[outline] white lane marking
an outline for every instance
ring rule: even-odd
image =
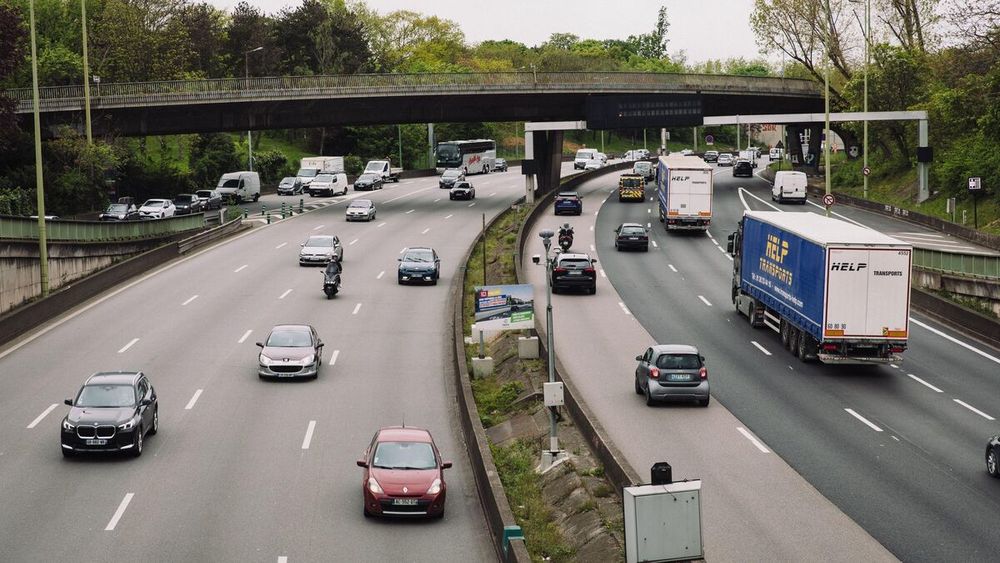
[[[921,232],[900,232],[896,235],[902,235],[920,237],[946,238],[944,235]]]
[[[471,203],[466,207],[470,207],[470,208],[476,205],[474,202],[472,203]]]
[[[409,214],[414,212],[415,210],[416,209],[412,209],[410,210],[405,212],[405,214]]]
[[[715,242],[715,238],[713,236],[710,231],[706,231],[707,236],[714,242]],[[716,244],[718,244],[717,242]]]
[[[356,238],[349,242],[349,245],[353,245],[358,242],[359,239]]]
[[[382,227],[386,224],[385,222],[381,222],[375,227],[378,228]]]
[[[757,348],[763,353],[768,356],[772,356],[772,353],[767,350],[767,349],[757,342],[755,341],[751,341],[752,346],[753,345]]]
[[[428,187],[416,190],[415,190],[408,193],[385,201],[384,204],[390,203],[399,199],[411,196],[422,191],[425,191],[430,188]]]
[[[189,298],[181,304],[183,305],[181,306],[185,306],[198,298],[197,294]]]
[[[704,303],[708,306],[711,307],[712,305],[704,296],[700,295],[698,295],[698,298]]]
[[[606,278],[607,276],[604,270],[602,269],[600,269],[600,276],[601,274],[602,278]]]
[[[669,269],[674,272],[677,273],[678,271],[673,264],[668,264]]]
[[[277,563],[288,563],[288,557],[286,556],[279,556],[277,560]]]
[[[831,214],[844,220],[865,228],[871,228],[855,220],[835,212],[831,211]],[[825,207],[815,203],[807,200],[807,202],[817,208],[822,209],[827,209]]]
[[[246,341],[246,340],[250,335],[252,332],[252,328],[251,330],[247,330],[240,338],[236,343],[241,344]]]
[[[58,404],[52,404],[36,418],[25,428],[29,429],[33,429],[38,424],[49,414],[56,408],[58,407]]]
[[[995,418],[959,399],[955,398],[954,401],[962,406],[975,413],[985,418],[990,421],[994,421]]]
[[[651,223],[649,222],[647,222],[646,228],[649,229],[651,229]]]
[[[920,378],[913,374],[907,373],[906,375],[912,379],[920,383],[938,393],[942,393],[943,391],[935,386]]]
[[[597,216],[598,215],[598,211],[595,211],[594,214],[594,216]]]
[[[380,279],[384,276],[385,272],[384,270],[377,275],[376,279]]]
[[[187,404],[184,408],[186,410],[190,410],[192,409],[203,392],[203,389],[197,389]]]
[[[316,420],[311,420],[308,425],[305,436],[302,443],[301,449],[305,450],[309,448],[312,438],[316,424]]]
[[[496,195],[496,192],[493,192],[491,193],[486,197],[491,197]]]
[[[727,259],[731,261],[735,260],[734,259],[732,255],[727,252],[727,253],[724,254]]]
[[[596,250],[594,245],[592,243],[590,246],[590,250],[591,252],[595,252]]]
[[[995,357],[983,351],[946,334],[930,326],[911,317],[910,322],[922,327],[942,337],[963,347],[980,355],[981,356],[994,362],[1000,364],[1000,358]]]
[[[319,225],[313,228],[314,231],[322,229],[326,226],[324,225]]]
[[[647,214],[651,214],[652,211],[651,208],[647,208]]]
[[[436,203],[440,201],[441,201],[442,198],[438,198],[433,201]]]
[[[399,252],[399,254],[401,254],[405,252],[407,248],[405,247],[403,247]]]
[[[741,201],[745,209],[749,210],[750,208],[745,199],[744,194],[748,195],[777,211],[785,211],[774,205],[751,193],[741,186],[738,190],[738,194]]]
[[[762,442],[743,427],[738,427],[737,430],[745,437],[755,446],[763,453],[770,453],[770,451],[764,446]]]
[[[620,307],[626,315],[630,315],[632,314],[630,311],[623,302],[618,303]]]
[[[357,303],[353,310],[352,315],[357,315],[362,305],[362,303]]]
[[[878,433],[884,431],[878,426],[873,423],[853,410],[854,409],[846,408],[844,410],[866,425]]]
[[[651,243],[654,248],[658,248],[658,245],[656,241],[654,240],[650,240]]]
[[[890,367],[894,369],[899,369],[899,366],[895,364],[890,363],[889,366]]]
[[[119,505],[113,516],[105,528],[105,531],[113,531],[117,525],[134,496],[134,493],[127,493]]]
[[[589,229],[590,231],[594,231],[594,225],[591,225]]]
[[[430,228],[428,228],[424,229],[421,233],[422,234],[427,234],[428,231],[429,233]]]
[[[452,216],[453,218],[453,214],[451,214],[447,215],[444,219],[446,220],[451,218]]]
[[[275,248],[275,249],[279,249],[287,245],[287,242],[285,242],[278,244]]]
[[[243,265],[234,270],[234,273],[237,273],[248,267],[247,263]]]
[[[279,296],[279,300],[284,298],[293,291],[293,289],[289,289],[287,290]]]
[[[133,346],[133,345],[139,341],[139,338],[133,338],[133,339],[120,349],[118,351],[119,354],[123,353]]]
[[[720,246],[717,245],[717,249],[723,253],[724,255],[728,255],[728,253],[725,249]]]
[[[340,350],[334,350],[328,363],[328,365],[332,366],[335,365],[340,353]]]

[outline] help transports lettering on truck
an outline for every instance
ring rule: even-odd
[[[765,254],[760,259],[760,270],[771,275],[779,281],[791,287],[793,279],[793,273],[789,270],[781,266],[785,259],[789,253],[789,246],[788,242],[780,239],[780,237],[774,234],[767,234]]]

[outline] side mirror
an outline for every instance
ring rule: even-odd
[[[264,346],[265,345],[261,342],[256,342],[256,346],[263,348]]]
[[[73,399],[70,399],[68,398],[64,400],[64,402],[66,405],[73,406]]]
[[[325,344],[321,341],[319,341],[317,345],[318,348],[322,348],[324,345]]]
[[[143,406],[148,406],[152,404],[152,400],[150,399],[143,399],[140,401],[140,405]]]
[[[363,459],[358,459],[356,462],[357,466],[364,468],[368,468],[368,464],[366,460],[362,458]]]
[[[591,263],[594,264],[598,263],[597,262],[597,259],[591,259]]]
[[[397,261],[400,262],[402,261],[402,258],[397,258]]]
[[[453,465],[452,461],[443,461],[442,464],[442,469],[448,469],[452,467]]]
[[[300,243],[300,247],[304,247],[305,245],[304,243]]]

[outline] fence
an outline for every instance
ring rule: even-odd
[[[112,222],[47,220],[45,224],[47,241],[72,241],[84,243],[107,242],[155,238],[205,228],[205,217],[202,213],[152,220]],[[0,240],[37,240],[39,236],[38,223],[37,219],[21,217],[0,216]]]

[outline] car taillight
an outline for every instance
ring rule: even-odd
[[[703,367],[700,370],[699,375],[701,380],[707,380],[708,377],[707,368]]]
[[[649,377],[652,379],[659,379],[660,372],[658,368],[654,367],[651,367],[649,373]]]
[[[568,272],[566,268],[558,267],[554,269],[553,272],[559,274]]]
[[[901,346],[893,346],[889,348],[890,353],[901,353],[905,351],[905,347]]]
[[[588,274],[593,274],[595,273],[595,269],[593,267],[589,267],[584,269],[584,272]]]

